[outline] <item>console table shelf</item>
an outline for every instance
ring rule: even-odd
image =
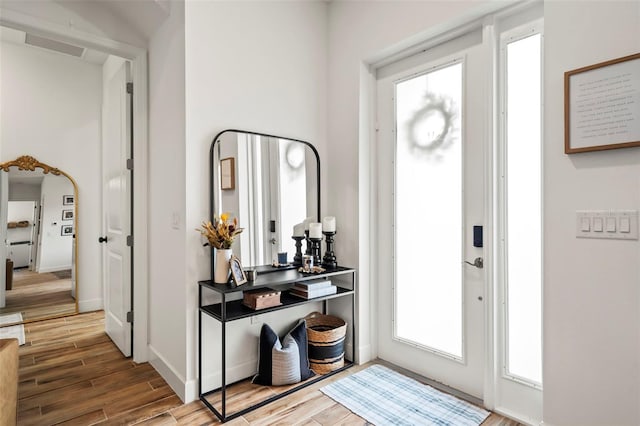
[[[230,301],[226,303],[226,321],[228,322],[261,314],[276,311],[294,306],[331,299],[348,295],[353,294],[353,290],[351,290],[339,287],[336,294],[310,299],[305,299],[294,296],[284,290],[281,294],[281,301],[282,305],[258,310],[254,310],[242,304],[241,300]],[[201,311],[222,322],[222,303],[217,304],[207,305],[200,308]]]
[[[320,274],[303,274],[294,269],[279,269],[268,266],[258,267],[258,276],[254,282],[240,286],[229,284],[217,284],[209,280],[199,282],[199,394],[201,401],[223,422],[240,416],[344,370],[353,365],[355,343],[355,297],[357,289],[355,268],[339,267]],[[322,302],[322,312],[327,313],[331,300],[346,298],[350,298],[351,316],[347,321],[349,334],[351,338],[351,351],[345,354],[345,366],[326,375],[317,375],[301,383],[284,387],[275,394],[239,407],[234,404],[235,412],[228,413],[227,401],[233,386],[226,383],[227,378],[226,369],[227,365],[226,346],[226,326],[228,322],[316,302]],[[202,344],[204,340],[202,314],[213,317],[221,326],[221,387],[211,390],[203,390],[202,380],[203,368]],[[281,305],[258,310],[254,310],[242,304],[242,300],[227,300],[227,297],[245,291],[268,287],[281,290]],[[338,293],[311,299],[305,299],[292,295],[288,291],[295,283],[320,279],[330,279],[337,288]],[[221,302],[203,306],[203,291],[211,291],[220,296]],[[258,389],[260,385],[250,385]],[[247,381],[243,378],[240,382]]]

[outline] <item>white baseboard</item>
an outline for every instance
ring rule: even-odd
[[[187,381],[179,374],[177,372],[166,359],[159,354],[151,345],[148,345],[149,353],[149,362],[169,385],[184,403],[190,402],[196,398],[187,399],[187,395],[192,393],[187,391]],[[197,394],[197,388],[196,390],[196,396]]]
[[[44,268],[39,268],[38,271],[40,273],[45,273],[54,272],[73,269],[71,264],[67,265],[64,265],[52,266]]]
[[[237,365],[227,367],[226,376],[226,383],[229,384],[252,376],[256,373],[258,361],[257,358],[255,360],[251,360]],[[221,371],[216,371],[203,377],[203,393],[220,387],[222,378]],[[197,379],[194,384],[196,398],[198,394],[198,387]]]
[[[198,381],[197,379],[193,379],[186,382],[185,387],[185,396],[184,403],[186,404],[188,403],[199,399],[198,388]]]
[[[358,364],[364,364],[373,360],[374,359],[372,355],[371,349],[371,345],[369,343],[368,345],[364,345],[359,347],[358,349],[358,353],[356,359],[356,360]]]
[[[79,312],[83,313],[84,312],[91,312],[95,311],[102,310],[104,306],[102,297],[97,299],[83,300],[79,300],[78,303]]]
[[[506,409],[502,407],[495,407],[492,411],[496,413],[509,418],[525,425],[529,425],[533,426],[542,424],[543,421],[535,420],[525,415],[516,412],[512,410]],[[547,422],[544,426],[551,426]]]

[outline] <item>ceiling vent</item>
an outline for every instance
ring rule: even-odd
[[[82,57],[83,51],[84,53],[84,48],[79,47],[57,41],[26,33],[25,43],[35,46],[51,50],[65,54],[77,57]]]

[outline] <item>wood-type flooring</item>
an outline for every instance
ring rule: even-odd
[[[24,269],[14,270],[12,290],[6,291],[6,304],[4,308],[0,308],[0,315],[21,312],[24,321],[28,321],[74,314],[76,310],[75,300],[71,297],[71,279],[64,274],[50,273],[38,273]]]
[[[123,356],[104,333],[104,312],[95,312],[25,324],[26,344],[19,348],[20,363],[18,417],[18,425],[50,425],[57,424],[80,425],[175,425],[207,425],[220,423],[214,415],[199,401],[184,405],[163,379],[148,363],[138,364]],[[230,425],[367,425],[365,421],[320,392],[319,388],[331,380],[335,380],[367,367],[363,365],[352,368],[226,423]],[[482,426],[517,426],[517,422],[492,414]],[[256,395],[256,387],[244,384],[239,387],[235,396],[237,400],[249,400]]]

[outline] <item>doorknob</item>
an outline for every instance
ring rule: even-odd
[[[100,242],[98,243],[106,243],[108,241],[108,237],[106,236],[104,237],[99,237],[98,241]]]
[[[473,263],[472,263],[468,261],[463,261],[467,264],[474,266],[479,269],[482,269],[483,267],[483,259],[482,257],[478,257],[476,258],[475,258]]]
[[[274,238],[272,238],[268,241],[273,245],[275,245],[277,242],[278,241]]]

